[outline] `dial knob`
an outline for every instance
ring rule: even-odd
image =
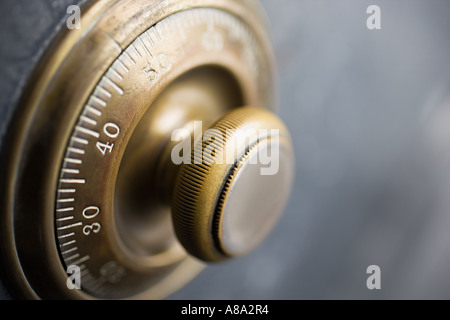
[[[178,174],[172,205],[172,211],[175,230],[179,240],[189,253],[204,261],[219,261],[247,254],[264,240],[276,224],[284,207],[290,192],[294,168],[294,160],[289,133],[281,120],[269,111],[253,107],[243,107],[230,112],[220,119],[204,132],[201,141],[195,141],[189,163],[183,164]]]

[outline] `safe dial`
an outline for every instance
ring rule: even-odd
[[[288,130],[276,116],[276,76],[273,53],[261,8],[256,1],[176,0],[157,1],[108,0],[84,2],[80,30],[64,30],[54,39],[26,86],[6,138],[8,142],[3,170],[2,212],[0,225],[5,249],[1,253],[10,284],[18,297],[49,299],[157,299],[166,297],[193,279],[205,266],[205,262],[217,262],[245,255],[262,243],[276,224],[287,200],[293,179],[293,152]],[[68,286],[69,270],[79,270],[81,290]]]

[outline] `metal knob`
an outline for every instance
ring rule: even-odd
[[[233,110],[224,116],[203,133],[201,141],[194,141],[190,162],[183,164],[179,170],[173,195],[172,212],[175,231],[180,242],[190,254],[204,261],[219,261],[247,254],[261,244],[276,224],[283,210],[289,195],[294,175],[294,158],[289,133],[280,119],[270,112],[260,108],[244,107]]]

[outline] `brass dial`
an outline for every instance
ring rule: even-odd
[[[272,51],[265,29],[260,7],[255,1],[221,0],[167,0],[161,1],[137,0],[106,0],[102,1],[87,1],[83,11],[81,30],[63,31],[52,45],[31,79],[23,96],[9,137],[7,190],[4,194],[2,224],[5,247],[2,258],[11,274],[10,280],[20,297],[89,299],[108,298],[162,298],[181,287],[199,273],[205,265],[186,251],[187,244],[178,240],[172,224],[171,201],[180,170],[169,160],[172,132],[194,120],[201,120],[207,127],[242,105],[250,105],[269,110],[275,108],[275,77]],[[220,229],[215,237],[222,240],[214,249],[227,257],[238,256],[260,242],[259,227],[250,233],[256,240],[243,249],[235,250],[235,242],[227,243],[228,228]],[[247,173],[246,164],[253,148],[235,160],[236,172],[220,177],[233,191],[240,172]],[[81,290],[71,290],[67,285],[67,267],[76,265],[81,271]],[[280,146],[290,155],[286,131],[281,129]],[[226,226],[228,217],[234,219],[232,214],[221,214],[217,225]],[[221,190],[221,202],[226,203],[232,201],[228,193]],[[282,124],[274,120],[277,128],[283,128]],[[261,110],[253,109],[252,114],[260,114]],[[221,260],[200,256],[204,260]],[[223,213],[230,211],[225,204]]]
[[[272,113],[259,108],[245,107],[232,110],[206,130],[204,141],[199,141],[193,149],[190,163],[183,165],[177,177],[172,208],[176,233],[180,241],[189,252],[200,259],[207,261],[219,261],[243,255],[249,252],[262,242],[275,225],[284,207],[291,188],[294,162],[292,148],[288,131],[281,121]],[[268,155],[273,162],[269,164]]]

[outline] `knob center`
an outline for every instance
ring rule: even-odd
[[[222,252],[230,257],[241,256],[253,250],[263,242],[278,221],[290,191],[293,171],[290,150],[276,139],[265,139],[258,142],[245,153],[232,169],[219,198],[218,207],[216,212],[214,233],[217,244]],[[268,163],[263,163],[261,157],[263,155],[270,155]]]

